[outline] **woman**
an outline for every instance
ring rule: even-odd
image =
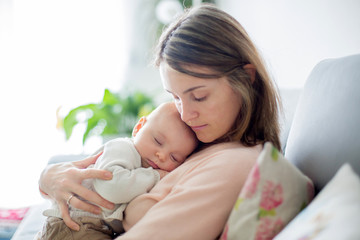
[[[220,234],[241,189],[265,142],[270,141],[280,150],[278,118],[278,108],[279,98],[256,49],[243,28],[237,21],[224,12],[211,5],[203,5],[188,11],[164,31],[158,44],[155,62],[159,68],[164,89],[172,95],[183,121],[192,128],[199,140],[203,143],[201,148],[187,159],[185,163],[162,180],[148,193],[140,196],[131,201],[125,212],[124,227],[127,232],[117,239],[214,239]],[[70,228],[76,229],[77,225],[69,217],[67,204],[92,212],[97,213],[100,209],[74,197],[67,203],[69,196],[75,194],[102,206],[111,208],[112,204],[103,199],[98,195],[83,188],[80,184],[83,179],[90,178],[110,179],[112,175],[105,171],[82,170],[88,165],[95,161],[97,157],[90,157],[82,161],[53,165],[44,170],[39,182],[41,190],[59,203],[64,220]]]

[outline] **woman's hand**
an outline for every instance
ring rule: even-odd
[[[76,197],[79,196],[89,201],[109,209],[114,209],[114,204],[106,200],[96,193],[82,186],[81,184],[84,179],[95,178],[104,180],[108,180],[112,179],[112,173],[105,170],[91,169],[87,169],[88,166],[95,163],[97,159],[102,153],[100,153],[94,156],[91,156],[79,161],[62,163],[50,165],[45,168],[40,177],[39,184],[40,191],[56,201],[59,206],[65,224],[70,228],[74,230],[79,230],[79,226],[72,220],[69,214],[68,204],[67,201],[74,207],[80,209],[96,214],[101,214],[101,209],[99,207],[85,202]],[[74,196],[70,199],[73,194]]]

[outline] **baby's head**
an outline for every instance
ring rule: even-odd
[[[190,155],[195,149],[197,147],[198,141],[193,131],[182,121],[174,103],[164,103],[158,107],[148,116],[146,118],[142,118],[136,126],[135,126],[133,134],[135,147],[141,156],[142,166],[145,167],[152,167],[155,169],[161,169],[169,172],[173,170],[184,162],[188,155]]]

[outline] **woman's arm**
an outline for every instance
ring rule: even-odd
[[[113,209],[114,204],[104,199],[96,193],[82,186],[81,184],[84,179],[93,178],[107,180],[112,179],[112,173],[104,170],[91,169],[87,169],[88,166],[95,163],[97,159],[101,154],[101,153],[94,156],[91,156],[82,160],[74,162],[70,162],[48,165],[43,171],[39,180],[39,187],[41,192],[54,200],[58,203],[63,219],[67,226],[77,231],[79,227],[70,217],[66,200],[73,194],[82,197],[82,198],[109,209]],[[92,205],[81,200],[79,198],[73,197],[71,200],[71,205],[77,208],[97,214],[101,212],[100,208],[94,205]]]

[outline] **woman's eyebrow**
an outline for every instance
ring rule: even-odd
[[[204,85],[199,85],[201,86],[196,86],[188,89],[183,92],[183,94],[190,92],[199,88],[202,88],[206,86]]]
[[[202,85],[198,86],[192,87],[184,91],[183,90],[183,94],[185,94],[194,90],[196,90],[196,89],[205,87],[205,85]],[[171,94],[173,94],[170,90],[166,89],[164,90]]]

